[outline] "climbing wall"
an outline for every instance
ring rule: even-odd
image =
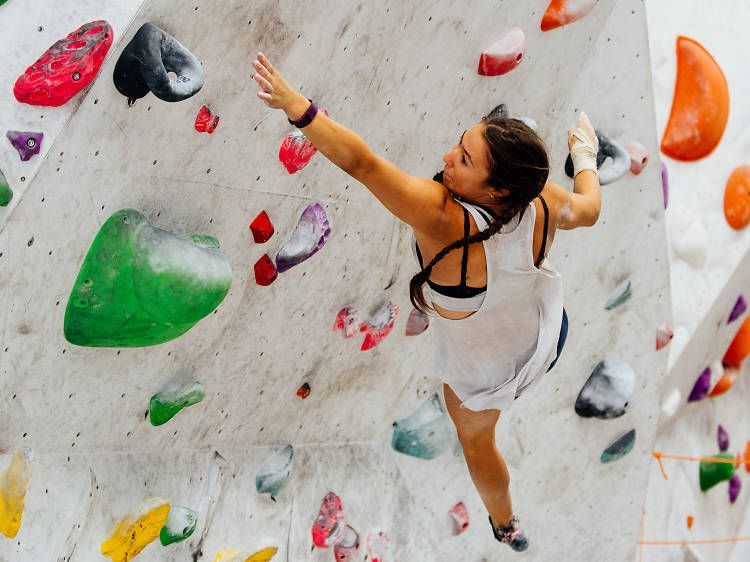
[[[28,446],[34,455],[22,523],[14,539],[0,541],[0,560],[95,560],[120,521],[150,497],[144,528],[161,528],[166,502],[195,512],[195,532],[186,540],[165,546],[154,540],[137,559],[160,561],[211,560],[225,548],[251,553],[265,546],[279,548],[275,560],[332,560],[331,548],[313,548],[311,530],[325,493],[333,490],[343,501],[344,516],[364,543],[352,560],[365,560],[367,530],[390,536],[386,560],[494,560],[510,552],[494,541],[454,437],[431,397],[441,387],[432,375],[431,331],[407,338],[408,280],[416,269],[408,248],[408,231],[361,186],[318,155],[292,176],[278,160],[279,147],[290,128],[284,115],[260,104],[248,62],[261,49],[295,86],[368,141],[373,150],[414,174],[429,177],[443,166],[440,157],[470,125],[502,101],[517,115],[534,118],[550,150],[554,181],[572,188],[564,172],[567,130],[581,109],[614,142],[640,141],[653,156],[657,150],[644,6],[636,0],[601,1],[581,20],[542,33],[539,27],[548,1],[482,4],[469,9],[448,2],[290,3],[201,0],[185,5],[169,0],[146,1],[126,31],[114,25],[116,42],[91,88],[71,102],[71,116],[0,232],[1,408],[0,463],[7,468],[14,452]],[[634,557],[667,352],[654,350],[655,329],[671,316],[660,168],[651,162],[638,177],[629,173],[603,189],[603,209],[596,227],[558,233],[550,258],[563,275],[571,330],[558,366],[502,416],[497,441],[510,466],[514,506],[531,538],[529,560],[630,560]],[[187,100],[170,103],[148,94],[130,106],[113,84],[114,64],[143,23],[151,22],[174,37],[202,62],[204,87]],[[264,287],[257,284],[253,266],[266,254],[273,260],[292,234],[305,207],[320,203],[332,230],[320,251]],[[583,418],[573,408],[580,390],[600,361],[627,363],[635,374],[634,393],[616,419]],[[363,335],[348,339],[332,329],[338,310],[351,306],[378,328],[372,315],[389,299],[400,309],[392,330],[374,349],[360,351]],[[122,345],[144,344],[138,333],[166,334],[177,321],[190,320],[183,336],[148,347],[87,347],[71,344],[71,327],[87,311],[110,310],[79,343],[96,344],[97,326],[122,336]],[[525,54],[519,66],[503,76],[478,76],[478,56],[515,25],[525,32]],[[114,249],[136,253],[132,272],[115,259],[102,274],[79,273],[100,228],[137,232]],[[148,403],[153,395],[197,380],[203,388],[185,401],[201,400],[157,427]],[[256,479],[267,458],[292,444],[294,465],[287,484],[271,497],[257,492]],[[427,402],[428,432],[414,432],[416,457],[393,450],[393,423],[408,417]],[[614,463],[599,462],[603,449],[632,428],[637,436],[633,451]],[[265,243],[256,243],[247,225],[264,209],[277,232]],[[149,304],[145,324],[125,324],[122,311],[129,299]],[[203,104],[221,118],[213,134],[197,133],[194,122]],[[448,511],[460,501],[466,506],[469,526],[457,536]],[[224,267],[231,266],[231,285],[216,309],[206,298],[206,287],[223,296]],[[152,275],[177,269],[176,285],[161,286]],[[631,298],[604,305],[629,280]],[[45,49],[50,40],[18,63],[17,75]],[[56,32],[58,38],[100,14],[88,15]],[[41,127],[33,112],[26,117],[29,130]],[[3,152],[4,163],[17,156],[8,143]],[[410,422],[399,421],[395,444]],[[208,235],[175,239],[163,233]],[[297,394],[304,382],[311,390],[305,399]],[[93,259],[99,266],[112,251]]]

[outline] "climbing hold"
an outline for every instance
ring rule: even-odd
[[[13,192],[5,176],[0,169],[0,207],[4,207],[8,205],[12,199],[13,195]]]
[[[741,363],[750,353],[750,316],[748,316],[736,333],[721,362],[726,366],[732,366],[739,369]]]
[[[687,207],[678,206],[673,208],[669,228],[669,239],[677,256],[695,268],[702,268],[707,258],[708,242],[708,233],[699,215]]]
[[[454,526],[453,534],[456,535],[460,534],[468,528],[469,524],[469,515],[464,503],[462,502],[458,502],[451,508],[449,512],[453,522]]]
[[[344,532],[345,524],[343,516],[343,505],[340,497],[331,491],[326,494],[321,503],[319,513],[313,524],[312,531],[313,544],[317,547],[322,548],[327,548],[339,541],[342,537]]]
[[[709,155],[719,143],[725,130],[729,113],[729,93],[727,81],[720,67],[708,51],[696,41],[680,35],[676,41],[677,61],[677,76],[670,116],[661,143],[661,151],[669,157],[683,161],[694,161]]]
[[[98,347],[135,347],[159,344],[181,336],[217,307],[227,294],[231,283],[231,270],[229,261],[219,248],[216,238],[197,234],[178,236],[151,226],[139,211],[124,208],[110,216],[93,241],[71,292],[65,313],[64,332],[67,340],[76,345]]]
[[[173,37],[161,29],[148,22],[142,25],[122,52],[115,66],[113,78],[115,86],[120,93],[128,98],[128,103],[132,105],[136,101],[151,92],[157,97],[165,101],[174,102],[186,99],[194,95],[202,88],[204,79],[202,66],[198,59]],[[170,72],[177,76],[171,78]]]
[[[215,131],[218,126],[220,120],[219,116],[214,114],[206,105],[202,105],[196,118],[194,126],[196,131],[211,134]]]
[[[617,439],[603,451],[600,457],[600,461],[603,463],[609,463],[618,460],[628,454],[634,447],[636,436],[636,430],[632,429]]]
[[[294,130],[286,135],[282,143],[278,154],[279,160],[285,167],[289,174],[293,174],[302,169],[307,165],[312,157],[317,151],[316,147],[307,138],[300,130]]]
[[[575,411],[580,417],[596,417],[600,419],[607,419],[616,418],[624,414],[633,396],[635,381],[635,374],[631,366],[623,361],[605,360],[598,363],[582,388],[576,400]]]
[[[184,541],[192,535],[196,527],[197,519],[195,512],[188,508],[180,506],[172,506],[165,524],[160,531],[160,543],[164,546]]]
[[[693,525],[694,521],[694,516],[692,515],[688,515],[686,519],[686,524],[688,529],[691,529]]]
[[[350,562],[356,554],[359,549],[360,544],[359,535],[348,523],[344,528],[341,538],[334,545],[333,551],[334,553],[334,559],[338,562]]]
[[[398,313],[398,307],[390,301],[385,301],[369,319],[361,324],[360,330],[366,334],[360,349],[362,351],[368,350],[375,347],[389,334],[393,327]]]
[[[368,555],[370,562],[385,562],[385,557],[388,543],[390,538],[384,531],[377,529],[373,529],[367,532],[366,541],[367,555]]]
[[[305,381],[298,389],[296,395],[302,399],[306,398],[310,395],[311,389],[310,385],[306,382]]]
[[[668,173],[666,166],[662,160],[661,165],[661,174],[663,197],[664,209],[666,209],[668,205],[669,188]]]
[[[750,473],[750,440],[748,440],[745,447],[743,461],[744,459],[744,464],[746,471],[746,472]]]
[[[59,107],[63,105],[92,82],[98,73],[105,58],[112,44],[114,34],[110,24],[103,20],[97,20],[83,25],[63,38],[57,41],[46,51],[16,80],[13,91],[17,101],[31,105]]]
[[[729,437],[728,433],[720,423],[717,428],[717,441],[718,447],[721,452],[727,451],[729,447]]]
[[[657,328],[656,337],[656,349],[657,351],[665,347],[672,339],[674,335],[670,327],[665,322]]]
[[[734,474],[730,479],[728,489],[729,501],[733,504],[737,499],[741,490],[741,481],[738,475]]]
[[[18,151],[21,161],[27,161],[40,152],[44,134],[40,132],[29,132],[9,130],[5,133],[14,148]]]
[[[434,459],[445,451],[452,444],[452,436],[448,421],[437,394],[435,393],[428,398],[418,409],[409,416],[394,423],[391,445],[395,451],[418,458],[428,460]]]
[[[350,338],[360,331],[362,326],[362,322],[356,310],[351,307],[343,307],[337,314],[334,322],[333,329],[335,331],[341,331],[346,339]]]
[[[230,549],[219,551],[215,557],[214,562],[271,562],[271,561],[278,551],[277,547],[273,546],[251,553],[241,553],[234,549]]]
[[[325,244],[331,232],[330,223],[324,208],[320,203],[314,203],[305,208],[300,219],[291,236],[278,253],[276,257],[276,266],[279,273],[283,273],[292,267],[306,260],[319,251]]]
[[[151,397],[149,407],[149,415],[151,426],[157,426],[162,425],[168,421],[183,409],[200,402],[205,397],[205,393],[200,382],[195,381],[184,385],[173,384]]]
[[[661,409],[665,417],[668,418],[672,417],[676,412],[681,402],[681,395],[678,389],[674,388],[670,393],[664,400],[662,404]]]
[[[254,272],[256,283],[261,286],[268,286],[274,282],[277,278],[278,272],[273,262],[267,254],[264,254],[254,265]]]
[[[625,280],[616,287],[610,295],[604,306],[605,310],[610,310],[619,306],[627,301],[631,296],[631,283],[629,280]]]
[[[730,479],[734,473],[736,467],[735,463],[723,462],[711,462],[701,461],[699,465],[699,478],[701,490],[705,492],[712,487],[721,482]],[[734,455],[731,453],[719,453],[709,457],[715,459],[734,460]]]
[[[747,311],[747,304],[745,300],[743,295],[740,295],[735,303],[731,312],[728,318],[727,323],[728,324],[734,321]]]
[[[264,243],[270,239],[274,233],[274,228],[266,212],[263,209],[256,217],[249,226],[253,236],[254,241],[257,243]]]
[[[625,144],[625,148],[630,158],[630,171],[635,175],[639,175],[647,165],[648,161],[648,151],[643,145],[633,140],[632,142]]]
[[[416,336],[426,331],[429,325],[429,316],[418,309],[412,309],[408,318],[407,321],[405,333],[406,336]]]
[[[17,534],[21,525],[26,493],[30,479],[32,470],[33,455],[31,448],[24,448],[17,451],[11,459],[9,466],[0,478],[0,531],[6,538],[13,539]]]
[[[519,65],[523,59],[525,47],[525,36],[522,30],[517,27],[512,27],[505,35],[481,53],[478,66],[478,74],[484,76],[499,76],[508,73]]]
[[[551,0],[543,16],[541,23],[541,29],[543,32],[567,25],[584,17],[595,7],[597,0]]]
[[[699,401],[705,398],[708,394],[711,384],[711,369],[707,366],[701,373],[696,380],[690,393],[687,401],[692,402]]]
[[[739,368],[729,365],[723,367],[723,373],[711,390],[708,397],[714,397],[726,393],[734,384],[739,377],[740,373]]]
[[[276,502],[276,497],[288,480],[293,469],[293,457],[294,453],[292,444],[288,444],[267,458],[263,463],[255,477],[256,492],[263,494],[265,493],[269,494],[272,500]]]
[[[610,139],[600,131],[595,131],[599,142],[599,149],[597,155],[597,166],[599,177],[599,181],[601,185],[606,185],[614,182],[621,178],[630,168],[630,157],[625,149],[618,143]],[[565,163],[565,173],[573,179],[574,171],[572,159],[569,153]],[[611,159],[611,163],[606,163],[608,158]]]
[[[138,555],[148,544],[155,540],[167,521],[171,505],[165,500],[158,498],[152,498],[142,503],[134,512],[116,523],[115,528],[110,538],[101,544],[101,553],[105,556],[111,558],[113,562],[128,562]]]
[[[743,165],[736,168],[732,173],[727,181],[724,194],[724,212],[727,223],[735,230],[743,230],[750,222],[750,166]]]

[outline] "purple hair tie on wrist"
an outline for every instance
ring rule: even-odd
[[[295,121],[288,119],[289,123],[294,126],[298,128],[302,128],[310,124],[310,123],[316,115],[318,111],[318,109],[314,102],[308,98],[308,101],[310,101],[310,105],[306,111],[300,119]]]

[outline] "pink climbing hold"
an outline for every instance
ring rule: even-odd
[[[561,27],[576,21],[584,17],[596,6],[598,0],[551,0],[545,12],[541,22],[541,31],[548,31]]]
[[[738,319],[741,315],[745,313],[747,309],[747,304],[743,296],[744,295],[740,295],[737,300],[728,318],[727,323],[728,324]]]
[[[274,264],[267,254],[265,254],[254,264],[254,270],[256,283],[261,286],[268,286],[276,280],[278,273]]]
[[[657,328],[656,337],[656,349],[657,351],[663,348],[670,342],[673,337],[673,332],[669,326],[665,323]]]
[[[522,30],[517,27],[513,27],[500,39],[483,52],[480,57],[478,67],[478,74],[484,76],[499,76],[508,73],[519,65],[523,59],[525,47],[525,36]]]
[[[377,346],[390,332],[393,328],[398,311],[398,307],[390,301],[386,301],[370,319],[361,325],[360,331],[365,332],[366,335],[361,347],[361,351],[369,350]]]
[[[406,336],[416,336],[426,331],[429,325],[429,316],[418,309],[412,309],[407,321],[405,333]]]
[[[711,369],[707,367],[702,372],[696,380],[688,398],[688,402],[693,402],[702,400],[707,396],[711,385]]]
[[[469,517],[468,512],[463,502],[459,502],[451,508],[450,512],[454,525],[454,536],[462,533],[469,527]]]
[[[343,515],[343,506],[340,497],[331,491],[326,494],[321,503],[319,513],[313,524],[312,531],[313,544],[317,547],[322,548],[328,548],[337,542],[342,538],[345,526]]]
[[[356,310],[350,307],[344,307],[337,313],[333,328],[334,331],[342,331],[345,338],[351,338],[361,330],[362,323]]]
[[[733,504],[737,499],[741,490],[741,481],[738,475],[734,474],[730,480],[728,488],[729,501]]]
[[[264,243],[271,238],[275,231],[270,219],[265,211],[261,211],[251,223],[249,227],[251,230],[255,243]]]
[[[333,551],[334,551],[334,559],[338,562],[351,562],[359,549],[360,545],[359,534],[350,525],[346,525],[339,541],[335,543]]]
[[[215,131],[219,123],[220,117],[216,115],[204,104],[200,109],[195,121],[195,127],[196,131],[211,134]]]
[[[648,161],[648,151],[643,145],[635,141],[628,143],[624,147],[630,158],[630,171],[635,175],[639,175],[647,165]]]
[[[367,533],[366,541],[367,553],[371,562],[385,562],[385,558],[387,547],[390,538],[383,530],[372,530]]]

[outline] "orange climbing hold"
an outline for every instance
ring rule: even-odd
[[[694,522],[694,516],[692,515],[688,515],[686,519],[687,528],[691,530]]]
[[[750,472],[750,440],[746,442],[746,446],[744,452],[744,464],[746,472]]]
[[[718,145],[725,130],[729,113],[729,94],[727,81],[720,67],[707,50],[697,42],[681,35],[677,40],[677,77],[670,116],[661,143],[661,151],[666,155],[677,160],[686,161],[694,161],[709,155]]]
[[[548,31],[569,24],[582,18],[586,15],[596,6],[597,0],[551,0],[545,12],[541,22],[541,31]]]
[[[743,323],[737,332],[734,338],[723,357],[722,362],[725,366],[739,368],[741,363],[750,353],[750,316]]]
[[[734,384],[738,378],[740,373],[739,368],[732,366],[727,366],[724,370],[722,375],[717,382],[709,394],[709,397],[714,397],[726,393]]]
[[[725,188],[724,199],[724,211],[727,222],[733,229],[738,230],[744,229],[750,222],[750,166],[744,165],[738,167],[733,171],[728,180]]]

